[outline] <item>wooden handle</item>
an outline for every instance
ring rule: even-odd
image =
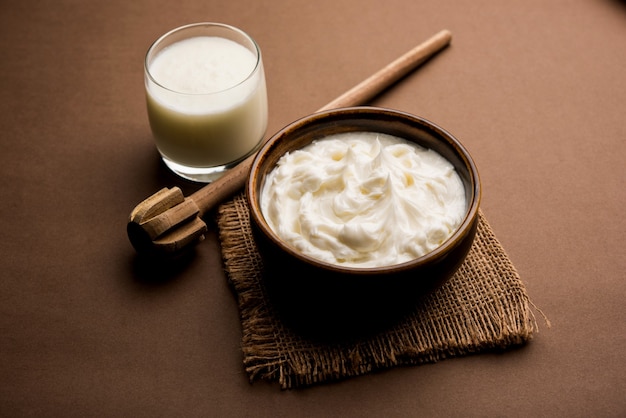
[[[437,52],[447,46],[452,38],[449,30],[443,30],[409,51],[318,110],[321,111],[343,107],[356,106],[365,103],[405,76]],[[217,180],[205,186],[189,196],[197,205],[202,216],[218,204],[243,188],[250,171],[255,155],[252,155],[232,169],[227,172]]]
[[[320,109],[320,111],[343,107],[360,105],[367,102],[378,94],[413,70],[437,52],[449,44],[451,39],[451,32],[447,30],[442,30],[427,40],[406,53],[377,72]]]

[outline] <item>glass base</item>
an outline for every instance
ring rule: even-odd
[[[261,139],[258,144],[251,150],[247,154],[236,160],[226,164],[218,166],[206,167],[192,167],[183,165],[175,162],[169,159],[163,154],[159,152],[163,161],[170,170],[181,177],[191,181],[203,183],[210,183],[220,178],[228,171],[255,153],[261,148],[263,142]]]
[[[181,165],[170,160],[162,156],[162,159],[168,168],[180,177],[196,182],[205,183],[210,183],[218,179],[230,169],[237,165],[241,160],[229,164],[218,166],[205,168],[199,167],[190,167]]]

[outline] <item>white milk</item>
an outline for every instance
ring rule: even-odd
[[[267,103],[266,88],[261,59],[242,45],[224,38],[209,36],[198,36],[179,41],[163,49],[149,64],[146,81],[148,116],[157,147],[165,160],[187,167],[214,167],[228,164],[244,157],[256,148],[265,134],[267,123]]]

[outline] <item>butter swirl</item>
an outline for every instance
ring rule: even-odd
[[[261,209],[271,229],[287,243],[305,254],[323,261],[344,266],[373,267],[399,264],[424,255],[441,245],[458,227],[464,218],[467,206],[463,185],[452,164],[436,152],[390,135],[368,132],[355,132],[333,135],[314,142],[301,149],[284,155],[267,178],[261,194]]]

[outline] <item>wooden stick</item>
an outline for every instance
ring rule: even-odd
[[[179,188],[163,189],[139,204],[131,214],[127,229],[131,242],[138,252],[175,253],[202,238],[207,229],[206,224],[201,219],[206,213],[243,188],[249,174],[255,155],[252,155],[219,178],[185,198]],[[451,39],[451,33],[447,30],[443,30],[409,51],[329,103],[322,107],[318,111],[361,105],[365,103],[405,76],[437,52],[447,46]]]
[[[451,37],[451,32],[447,30],[443,30],[438,33],[406,53],[357,85],[323,107],[320,111],[366,103],[385,89],[405,76],[441,49],[449,44]]]

